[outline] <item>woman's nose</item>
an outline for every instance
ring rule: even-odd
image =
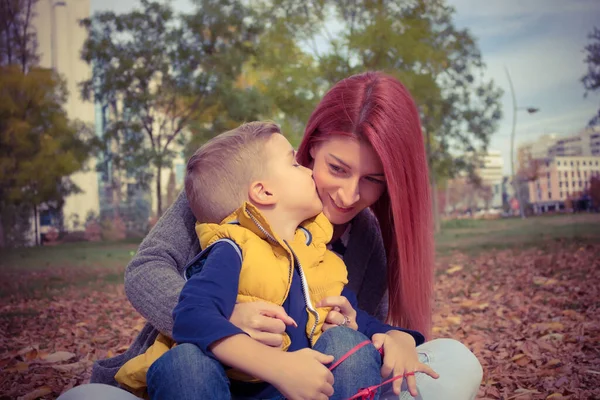
[[[338,199],[341,204],[337,204],[342,207],[347,208],[352,206],[358,202],[360,198],[359,187],[358,182],[350,181],[338,191]]]

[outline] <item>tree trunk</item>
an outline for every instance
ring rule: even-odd
[[[156,182],[157,196],[157,216],[159,219],[162,215],[162,203],[161,182],[161,170],[162,170],[161,166],[157,166],[157,178]]]
[[[34,206],[33,209],[34,219],[35,239],[35,244],[36,246],[40,245],[39,235],[38,228],[39,223],[38,218],[37,206]]]
[[[4,229],[3,224],[2,217],[0,214],[0,249],[4,248],[6,246],[5,242]]]
[[[435,233],[441,233],[441,224],[439,212],[437,185],[435,181],[435,177],[433,175],[431,180],[432,200],[433,213],[434,225],[434,229]]]
[[[433,220],[434,226],[434,233],[441,233],[441,226],[438,205],[437,187],[435,177],[434,169],[432,164],[431,147],[431,143],[430,132],[426,130],[426,149],[427,157],[429,168],[429,173],[431,192]]]

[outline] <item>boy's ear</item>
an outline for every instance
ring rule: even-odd
[[[263,181],[256,181],[251,183],[249,191],[249,199],[254,203],[260,205],[266,206],[275,204],[277,200],[274,191],[270,190],[267,183]]]

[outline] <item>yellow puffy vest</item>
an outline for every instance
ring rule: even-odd
[[[316,304],[326,297],[340,295],[347,281],[347,272],[345,264],[337,255],[326,248],[327,243],[331,240],[333,229],[332,225],[322,213],[302,223],[291,242],[287,242],[278,237],[258,210],[251,203],[246,203],[219,224],[197,224],[196,229],[203,250],[221,239],[231,239],[240,247],[242,254],[242,266],[240,274],[237,302],[267,301],[282,306],[288,295],[294,268],[297,267],[302,281],[308,319],[306,333],[312,346],[321,334],[321,329],[326,316],[330,309],[325,307],[317,308]]]

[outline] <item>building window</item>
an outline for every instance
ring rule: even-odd
[[[548,192],[548,199],[552,199],[551,192]]]
[[[573,166],[573,161],[572,162],[571,160],[570,165]]]
[[[560,198],[564,197],[563,196],[563,192],[561,190],[560,194]]]
[[[586,162],[584,160],[583,162],[583,166],[586,166]]]
[[[569,188],[567,187],[569,187],[569,183],[567,180],[565,183],[565,187]]]
[[[571,176],[574,177],[575,176],[575,172],[573,170]]]
[[[563,181],[559,182],[559,187],[562,188],[562,182]]]
[[[550,176],[550,172],[548,172],[547,175],[547,179],[550,180],[551,179]]]
[[[582,186],[582,182],[580,179],[579,184],[580,189]]]
[[[561,165],[559,160],[558,162],[557,160],[557,165],[560,166]]]

